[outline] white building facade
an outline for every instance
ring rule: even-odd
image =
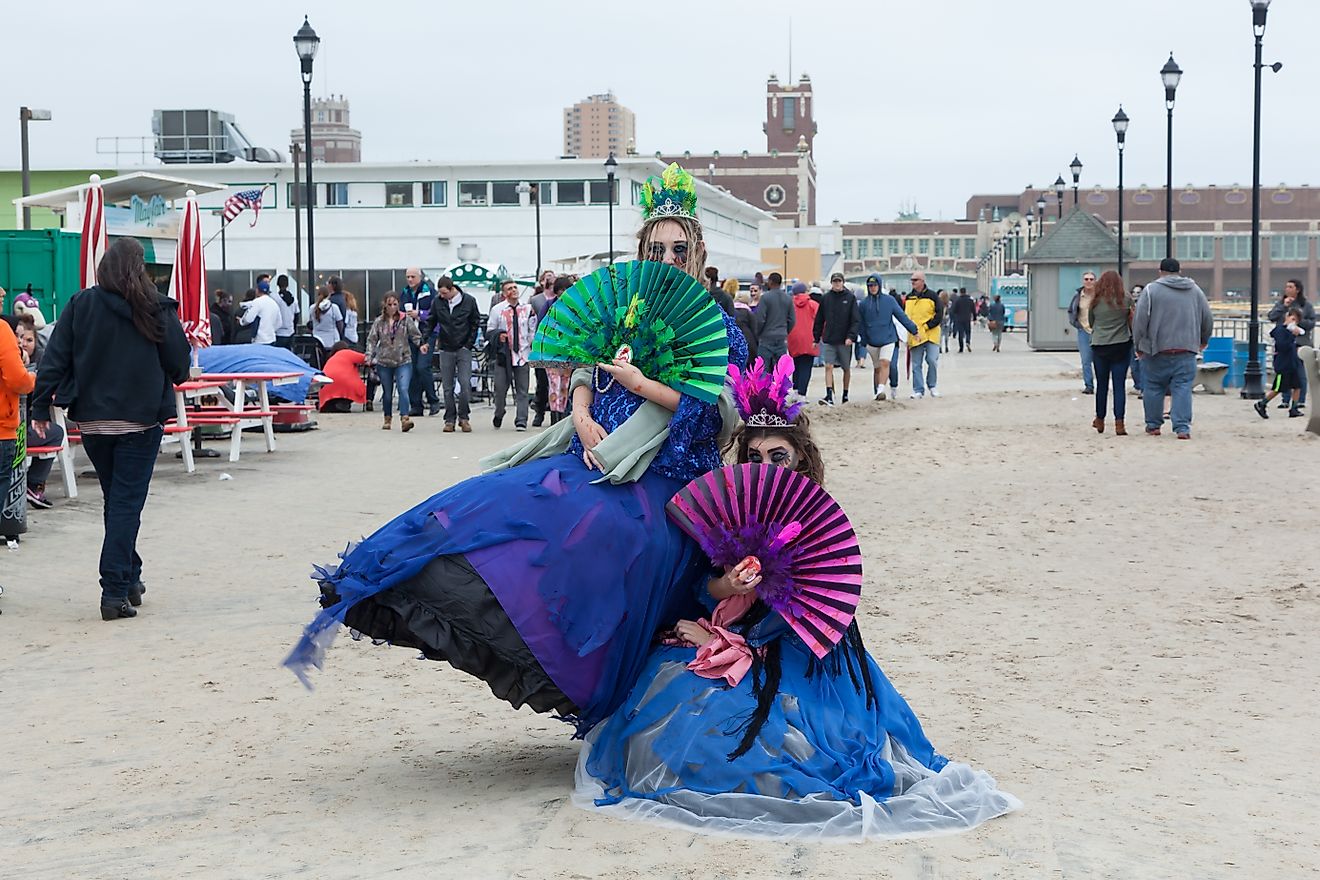
[[[516,276],[531,276],[538,267],[537,207],[527,184],[536,183],[539,196],[540,266],[564,271],[601,266],[611,249],[627,258],[636,248],[635,234],[640,222],[639,192],[647,176],[660,174],[664,166],[653,158],[625,157],[618,161],[613,246],[609,242],[609,188],[602,163],[595,160],[551,160],[536,162],[314,164],[314,242],[317,274],[321,282],[331,274],[360,275],[419,266],[430,272],[461,262],[501,264]],[[208,270],[251,271],[291,270],[296,264],[295,212],[301,215],[302,265],[306,271],[306,211],[297,211],[305,181],[296,190],[292,165],[234,163],[221,165],[188,165],[185,173],[189,179],[227,185],[227,189],[198,197],[206,239],[221,231],[220,208],[233,192],[264,188],[263,207],[254,227],[250,210],[243,213],[206,247]],[[759,224],[770,215],[698,180],[699,211],[712,263],[727,275],[757,269],[760,261]],[[66,223],[77,229],[78,218],[70,216]]]

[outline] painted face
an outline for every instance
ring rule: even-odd
[[[792,469],[796,467],[798,462],[798,453],[787,438],[780,435],[766,435],[752,438],[749,442],[747,456],[749,462],[771,464],[775,466]]]
[[[517,305],[519,298],[519,290],[516,284],[509,283],[504,286],[503,293],[507,303],[511,305]]]
[[[684,269],[690,257],[691,244],[687,239],[687,235],[681,224],[668,220],[657,222],[651,231],[647,254],[647,260],[658,261]]]

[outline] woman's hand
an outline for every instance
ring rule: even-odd
[[[736,595],[743,595],[753,592],[762,581],[760,572],[753,574],[745,560],[732,568],[727,570],[723,576],[710,580],[707,589],[712,598],[720,600]]]
[[[646,378],[639,368],[628,361],[621,358],[616,358],[610,363],[597,363],[597,368],[607,372],[626,389],[634,393],[640,393]]]
[[[704,646],[714,638],[713,634],[698,622],[689,620],[679,620],[675,626],[674,630],[678,638],[686,644],[698,647]]]
[[[589,408],[575,403],[572,416],[575,430],[584,447],[583,460],[589,469],[603,470],[599,462],[591,452],[607,435],[607,431],[591,417]]]

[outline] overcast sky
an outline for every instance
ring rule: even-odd
[[[1116,183],[1116,157],[1110,119],[1121,102],[1130,117],[1127,184],[1163,183],[1165,147],[1163,94],[1158,72],[1171,49],[1185,73],[1176,108],[1175,183],[1251,183],[1252,43],[1250,0],[852,0],[628,3],[584,0],[556,3],[426,3],[407,0],[231,0],[220,4],[48,2],[5,4],[6,49],[0,95],[12,121],[20,104],[53,111],[54,121],[31,125],[33,167],[84,167],[112,161],[96,155],[96,136],[149,136],[152,108],[212,108],[232,113],[254,142],[284,150],[301,116],[301,83],[291,38],[306,11],[322,39],[313,92],[345,94],[368,161],[553,157],[562,151],[561,109],[586,95],[611,89],[636,114],[639,151],[763,151],[764,83],[769,72],[787,78],[789,21],[793,30],[792,74],[810,73],[817,98],[819,220],[891,219],[901,203],[913,201],[927,218],[960,218],[969,195],[1051,183],[1077,152],[1084,164],[1083,185]],[[1320,2],[1277,0],[1271,7],[1264,60],[1284,62],[1282,74],[1265,73],[1263,181],[1317,184]],[[20,164],[17,124],[0,137],[0,168]]]

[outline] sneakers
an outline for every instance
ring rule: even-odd
[[[1178,440],[1190,440],[1191,438],[1190,433],[1186,432],[1177,432],[1176,436]]]
[[[874,398],[875,401],[884,401],[887,399],[885,390],[880,390],[875,393]]]
[[[26,492],[27,502],[33,507],[40,509],[50,509],[53,505],[47,498],[43,489],[36,489],[29,487]]]
[[[472,429],[469,421],[465,420],[459,420],[459,426],[460,430],[464,433],[471,433]]]
[[[931,397],[938,398],[942,396],[936,388],[932,387],[929,392]]]
[[[922,399],[925,395],[921,392],[914,392],[909,395],[909,399],[916,400]]]
[[[1263,419],[1268,419],[1269,415],[1267,409],[1267,404],[1263,399],[1256,401],[1253,405],[1253,407],[1259,416]]]
[[[439,415],[441,412],[441,405],[437,402],[431,404],[428,411],[428,416],[433,417]]]
[[[446,422],[442,430],[443,433],[452,433],[455,431],[455,427],[454,423],[450,422]]]
[[[1094,395],[1095,391],[1093,387],[1088,387],[1083,389],[1082,393],[1086,395]]]
[[[497,429],[501,428],[502,424],[502,417],[497,416],[493,418],[492,424],[494,428]]]
[[[832,394],[827,392],[826,396],[819,401],[820,405],[829,406],[831,407],[835,405]]]
[[[515,424],[515,430],[518,432],[523,432],[527,431],[527,426],[524,424]]]
[[[1149,436],[1160,436],[1162,432],[1160,428],[1151,428],[1147,427],[1145,433]]]
[[[1292,406],[1289,410],[1288,414],[1289,418],[1293,418],[1302,417],[1304,414],[1300,408],[1296,406]]]
[[[841,403],[846,404],[849,400],[849,392],[845,390],[842,394]]]

